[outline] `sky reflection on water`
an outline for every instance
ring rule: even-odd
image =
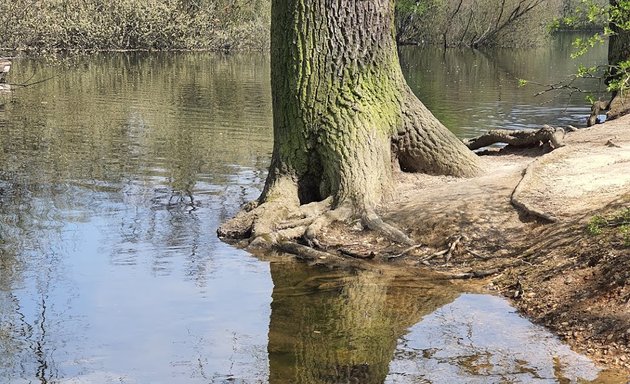
[[[219,223],[235,214],[242,204],[255,198],[263,183],[272,145],[268,58],[264,56],[223,57],[206,54],[143,54],[92,57],[49,82],[13,93],[0,112],[0,383],[267,383],[414,382],[409,375],[431,375],[436,384],[475,364],[447,343],[469,323],[434,323],[481,300],[492,317],[493,329],[528,329],[505,304],[469,295],[458,298],[462,288],[427,276],[390,276],[386,274],[340,273],[314,269],[282,258],[260,259],[222,243],[214,235]],[[504,342],[493,347],[483,343],[495,337],[485,336],[464,352],[500,348],[515,357],[526,344]],[[46,77],[51,68],[34,61],[19,61],[11,71],[27,78],[33,73]],[[553,367],[553,353],[545,353],[525,363],[547,378]],[[429,348],[443,349],[420,362],[412,352]],[[492,360],[492,373],[514,370],[514,365]],[[490,320],[486,317],[473,328],[476,336]],[[546,340],[543,344],[559,352],[567,349]],[[448,361],[446,372],[435,369],[438,361]],[[536,328],[536,342],[550,337]],[[445,373],[438,377],[425,371]],[[595,376],[594,369],[583,374]]]

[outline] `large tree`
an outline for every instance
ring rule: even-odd
[[[360,218],[365,226],[382,231],[401,241],[408,241],[399,231],[381,221],[374,212],[377,205],[386,194],[392,191],[395,170],[466,177],[476,175],[480,170],[477,157],[440,123],[414,95],[405,82],[400,68],[395,41],[394,18],[394,0],[273,0],[272,7],[271,49],[271,75],[274,122],[274,149],[266,185],[258,201],[220,229],[218,234],[228,237],[247,237],[253,240],[275,243],[284,239],[305,235],[311,240],[321,227],[333,220]]]
[[[630,98],[627,94],[630,86],[630,1],[626,0],[610,0],[610,28],[612,33],[609,39],[609,43],[608,60],[611,71],[608,80],[609,84],[613,84],[613,97],[610,105],[609,118],[616,118],[630,113]]]

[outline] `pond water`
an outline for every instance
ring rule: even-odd
[[[574,353],[542,329],[520,318],[503,299],[468,293],[468,288],[429,276],[409,276],[370,272],[342,273],[308,267],[277,254],[259,258],[219,242],[214,233],[219,223],[236,213],[240,205],[258,196],[272,149],[269,61],[264,55],[226,57],[199,53],[191,54],[112,54],[83,59],[66,70],[28,59],[14,62],[11,81],[53,79],[0,97],[0,383],[303,383],[590,382],[623,382],[618,373],[602,372],[585,358]],[[533,99],[527,89],[518,89],[515,77],[548,77],[549,62],[570,70],[566,52],[556,54],[554,45],[535,52],[541,58],[525,64],[528,53],[451,51],[446,54],[407,48],[401,54],[412,88],[462,137],[494,127],[521,127],[547,122],[579,124],[589,110],[580,99]]]

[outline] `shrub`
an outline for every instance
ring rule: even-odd
[[[32,49],[40,51],[53,50],[110,50],[141,49],[154,50],[177,49],[231,49],[243,47],[250,49],[264,49],[268,46],[269,0],[110,0],[48,0],[44,1],[24,0],[13,0],[0,3],[0,42],[4,48],[26,50]]]

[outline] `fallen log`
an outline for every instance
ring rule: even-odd
[[[546,125],[542,128],[537,130],[492,130],[480,136],[473,138],[462,140],[469,149],[474,150],[500,143],[508,144],[508,145],[521,148],[528,147],[538,147],[544,145],[550,145],[552,149],[558,148],[564,146],[563,139],[566,132],[561,128],[556,128]]]

